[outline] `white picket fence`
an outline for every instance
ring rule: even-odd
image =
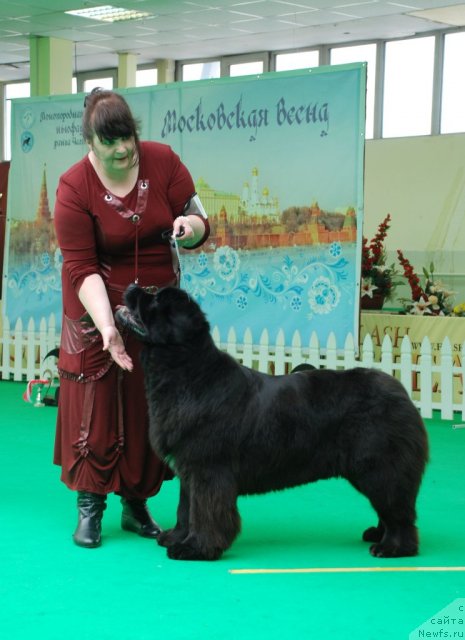
[[[44,362],[45,356],[53,349],[59,346],[60,334],[56,329],[56,320],[54,314],[51,314],[48,319],[42,317],[38,329],[32,317],[25,328],[21,319],[16,322],[14,329],[10,329],[9,319],[3,316],[3,328],[0,345],[1,353],[1,363],[0,378],[4,380],[27,381],[42,377],[45,369],[56,368],[53,362]]]
[[[267,330],[263,331],[258,345],[253,343],[251,331],[246,330],[241,341],[233,328],[229,330],[225,341],[216,326],[211,333],[215,344],[245,366],[276,375],[287,374],[297,365],[307,363],[319,368],[346,369],[363,366],[379,369],[399,379],[404,386],[423,417],[431,417],[434,409],[438,411],[443,419],[453,419],[455,413],[460,420],[465,420],[465,397],[462,392],[465,372],[465,358],[460,366],[454,365],[451,342],[446,336],[443,342],[438,363],[433,360],[431,343],[428,337],[423,338],[419,358],[413,359],[411,342],[407,334],[401,342],[400,359],[394,357],[391,339],[386,335],[379,350],[375,349],[372,339],[367,334],[359,350],[352,336],[348,336],[342,349],[337,345],[334,334],[330,334],[326,344],[321,346],[314,332],[308,344],[303,345],[299,333],[295,332],[290,346],[286,342],[284,332],[280,330],[274,342],[270,341]],[[37,330],[32,318],[25,329],[20,319],[12,330],[4,317],[3,331],[0,342],[1,356],[0,378],[6,380],[27,381],[43,377],[45,369],[55,375],[56,363],[43,360],[49,351],[59,346],[59,334],[56,330],[56,319],[52,313],[48,320],[42,319]],[[465,353],[465,342],[462,346],[462,353]]]

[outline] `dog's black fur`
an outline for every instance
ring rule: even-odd
[[[415,504],[428,455],[427,435],[421,418],[400,382],[389,375],[376,370],[357,368],[348,371],[310,370],[279,376],[267,375],[242,366],[214,345],[207,320],[197,303],[183,291],[175,288],[163,289],[153,295],[132,284],[125,293],[125,305],[118,313],[118,321],[138,334],[145,344],[142,356],[150,418],[150,440],[155,451],[166,460],[180,479],[180,495],[176,526],[160,535],[158,543],[166,547],[170,559],[215,560],[230,546],[241,529],[237,501],[239,495],[269,492],[333,477],[344,477],[370,501],[378,516],[379,524],[364,531],[363,540],[371,542],[370,553],[378,557],[410,556],[418,553]]]

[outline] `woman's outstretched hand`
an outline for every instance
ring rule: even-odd
[[[133,363],[131,357],[127,354],[123,340],[119,332],[115,326],[107,326],[102,329],[101,333],[103,341],[103,350],[108,351],[113,359],[123,370],[132,371],[133,369]]]

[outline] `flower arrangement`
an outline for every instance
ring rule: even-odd
[[[391,217],[389,213],[379,225],[376,235],[368,242],[367,238],[363,237],[362,244],[362,276],[361,293],[362,299],[366,296],[372,299],[375,294],[379,294],[384,298],[389,299],[392,297],[394,289],[401,282],[393,280],[398,274],[394,264],[390,266],[386,265],[386,255],[384,243],[390,226]]]
[[[420,280],[409,261],[404,256],[401,250],[397,250],[398,257],[399,261],[403,268],[404,276],[407,280],[411,290],[411,299],[400,299],[407,313],[417,315],[431,315],[442,316],[449,315],[453,312],[451,298],[455,292],[446,290],[444,285],[434,279],[434,266],[432,262],[428,271],[423,267],[425,279],[424,287],[421,286]]]

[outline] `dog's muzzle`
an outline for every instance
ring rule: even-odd
[[[115,318],[117,322],[137,335],[142,338],[147,338],[147,333],[144,326],[138,321],[126,306],[121,305],[117,307],[115,314]]]

